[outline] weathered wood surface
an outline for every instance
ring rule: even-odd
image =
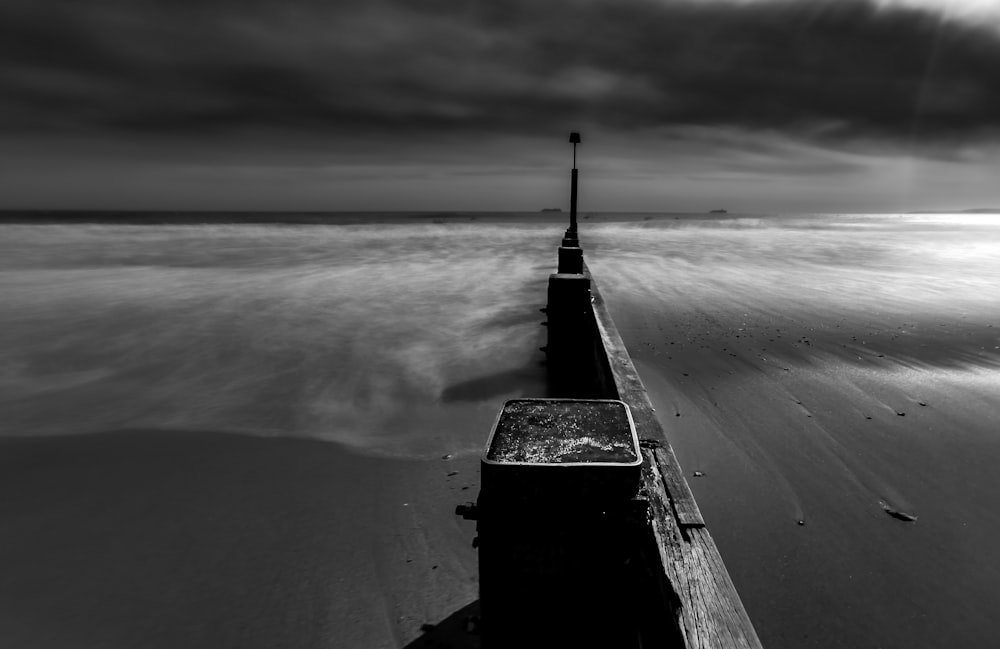
[[[708,529],[632,361],[595,283],[591,281],[593,311],[597,327],[604,345],[617,395],[612,394],[629,405],[640,439],[646,440],[642,475],[643,495],[649,502],[650,524],[665,578],[664,589],[673,591],[676,603],[673,607],[677,625],[688,649],[727,648],[760,649],[760,642]]]
[[[681,528],[672,514],[672,504],[664,483],[664,477],[654,450],[643,449],[647,470],[643,471],[643,495],[649,501],[650,523],[666,578],[671,586],[680,604],[675,611],[677,625],[689,648],[761,648],[760,643],[710,534],[705,526]]]
[[[697,527],[704,527],[705,523],[699,508],[682,473],[680,466],[670,446],[660,446],[653,449],[654,458],[661,471],[666,489],[670,496],[674,514],[678,523],[682,528]]]

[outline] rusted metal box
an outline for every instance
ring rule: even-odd
[[[602,502],[628,500],[638,491],[642,459],[634,423],[627,404],[616,400],[555,399],[516,399],[505,402],[493,427],[482,462],[482,489],[505,494],[505,498],[561,497]]]

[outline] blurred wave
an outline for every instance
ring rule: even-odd
[[[384,226],[120,226],[98,225],[6,226],[0,247],[0,390],[0,435],[47,435],[138,427],[236,430],[253,434],[301,436],[335,441],[366,453],[396,456],[424,456],[458,448],[479,451],[502,395],[542,390],[543,373],[523,370],[537,364],[539,307],[544,300],[545,273],[535,268],[550,259],[559,233],[532,226],[415,224]],[[441,399],[451,387],[507,371],[519,371],[523,381],[464,400]]]
[[[552,223],[454,222],[307,225],[248,224],[136,225],[108,224],[4,225],[0,248],[0,436],[35,436],[142,427],[223,430],[327,439],[369,454],[426,458],[445,452],[478,452],[503,397],[544,393],[537,308],[544,302],[546,275],[554,264],[560,228]],[[801,311],[830,317],[947,313],[987,307],[1000,283],[1000,229],[988,218],[955,223],[925,215],[589,215],[583,226],[588,259],[610,300],[642,310],[644,304],[709,303],[773,314]]]
[[[891,312],[906,315],[916,312],[928,316],[953,316],[967,309],[978,311],[989,308],[1000,280],[1000,222],[999,218],[949,220],[946,216],[877,214],[869,215],[805,215],[711,218],[685,217],[636,223],[602,223],[587,233],[588,263],[599,275],[606,294],[623,303],[642,304],[674,299],[695,302],[702,300],[773,313],[801,310],[833,317]]]

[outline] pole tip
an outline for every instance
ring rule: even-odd
[[[569,138],[569,142],[575,144],[581,143],[580,133],[576,132],[571,132]]]

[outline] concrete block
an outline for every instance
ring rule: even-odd
[[[581,248],[577,247],[569,247],[561,246],[558,250],[558,273],[563,274],[579,274],[583,273],[583,252]]]

